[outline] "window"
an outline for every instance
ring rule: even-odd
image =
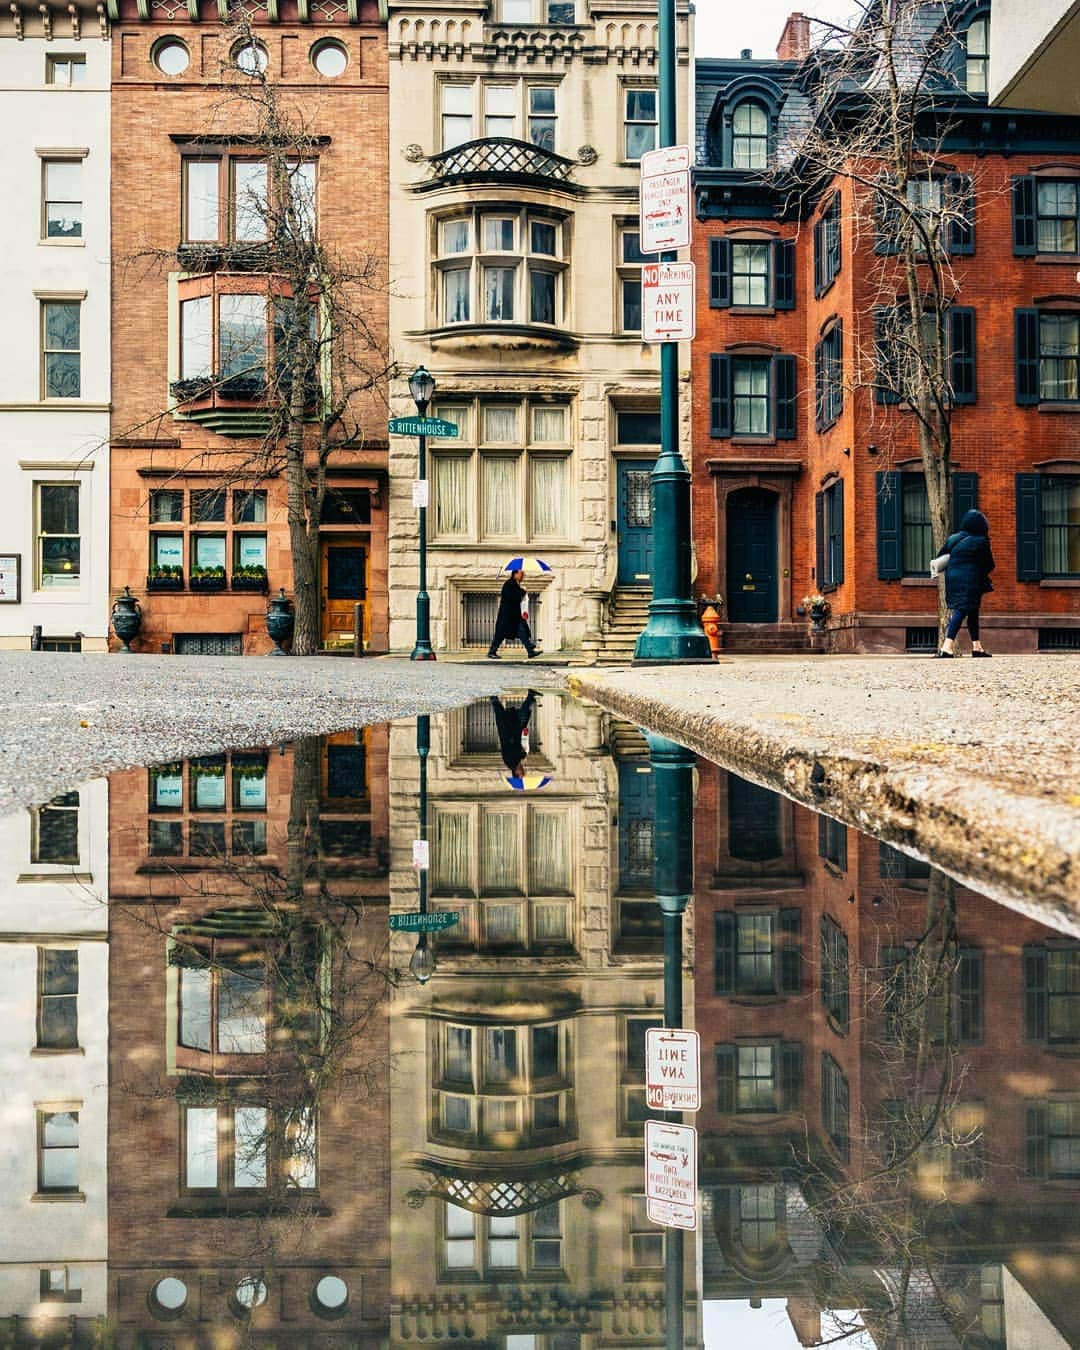
[[[487,138],[522,140],[550,153],[556,151],[557,117],[557,89],[555,85],[516,80],[511,82],[486,82],[462,84],[444,83],[441,88],[442,151],[448,151],[474,139],[477,121],[481,129],[480,135]],[[477,97],[480,101],[478,120],[474,109]]]
[[[845,932],[828,915],[821,917],[821,997],[823,1006],[834,1027],[844,1035],[849,1030],[850,999],[849,988],[848,942]]]
[[[875,316],[875,403],[882,404],[904,403],[915,408],[922,392],[951,401],[955,406],[976,403],[975,311],[972,307],[952,305],[940,316],[941,329],[934,313],[923,312],[916,329],[906,305],[878,309]]]
[[[782,1204],[778,1210],[777,1187],[773,1184],[743,1185],[737,1188],[737,1207],[735,1222],[738,1243],[748,1252],[764,1252],[776,1242],[778,1227],[778,1214],[783,1215]]]
[[[561,1202],[556,1201],[526,1215],[481,1215],[451,1202],[444,1207],[443,1272],[449,1278],[479,1274],[494,1278],[504,1278],[510,1273],[529,1275],[561,1272],[563,1263],[563,1234]],[[531,1342],[534,1338],[507,1337],[507,1343],[521,1339]]]
[[[571,25],[575,23],[575,0],[502,0],[500,11],[500,21],[504,23],[527,24]]]
[[[850,1098],[848,1081],[841,1070],[839,1064],[827,1053],[821,1053],[821,1110],[824,1129],[840,1156],[846,1161],[850,1153]]]
[[[325,78],[336,78],[343,74],[348,65],[348,53],[346,47],[341,43],[331,39],[318,42],[311,48],[310,58],[313,66],[317,72]]]
[[[988,17],[979,17],[972,21],[964,35],[965,61],[965,89],[970,94],[986,94],[988,90],[989,52],[988,37],[989,21]]]
[[[467,215],[441,220],[438,226],[438,253],[436,261],[438,323],[446,325],[461,323],[526,323],[557,326],[563,320],[563,280],[566,269],[563,220],[527,211],[497,211],[482,208]]]
[[[433,1025],[435,1068],[433,1079],[432,1130],[434,1138],[480,1148],[506,1149],[537,1146],[570,1138],[574,1135],[572,1078],[568,1025],[559,1022],[502,1026],[443,1023]]]
[[[836,422],[842,412],[844,399],[842,342],[842,321],[838,318],[833,326],[815,347],[816,429],[820,432],[826,430]]]
[[[42,301],[42,398],[47,399],[79,398],[81,394],[81,302],[77,300],[65,301]]]
[[[760,1042],[715,1045],[717,1089],[717,1109],[720,1114],[756,1114],[786,1112],[797,1108],[801,1094],[802,1050],[799,1042],[764,1041]]]
[[[1057,945],[1029,945],[1024,948],[1024,1009],[1025,1039],[1032,1041],[1063,1045],[1080,1044],[1080,945],[1063,944]]]
[[[234,66],[243,73],[252,76],[263,74],[267,70],[268,59],[267,50],[261,42],[255,41],[249,41],[234,48],[231,55]]]
[[[1080,401],[1080,382],[1078,378],[1078,359],[1080,355],[1080,313],[1040,313],[1039,318],[1039,401],[1072,402]]]
[[[624,92],[624,158],[629,161],[638,161],[644,153],[654,150],[657,144],[658,98],[657,90],[653,88],[625,88]]]
[[[38,948],[38,981],[37,1044],[39,1048],[58,1049],[78,1048],[78,951],[74,949]]]
[[[37,533],[36,548],[36,588],[47,591],[72,591],[80,589],[81,580],[80,487],[76,484],[40,484],[35,484]]]
[[[876,473],[877,512],[878,576],[883,579],[897,579],[906,575],[923,577],[928,575],[928,565],[935,552],[924,476],[920,471],[902,472],[893,470]],[[956,530],[965,513],[978,505],[978,474],[955,472],[952,479],[953,515],[952,530]]]
[[[290,223],[287,207],[294,208],[297,232],[303,237],[315,234],[317,169],[315,160],[288,160],[286,181],[280,201],[269,185],[267,161],[244,156],[223,154],[183,158],[181,166],[183,209],[183,243],[188,244],[210,243],[261,244],[272,231],[284,230]]]
[[[888,1100],[882,1103],[883,1115],[879,1136],[885,1165],[906,1171],[914,1159],[913,1179],[921,1196],[944,1194],[951,1183],[977,1181],[983,1179],[986,1164],[985,1129],[987,1115],[984,1103],[977,1101],[956,1101],[952,1103],[922,1106],[915,1102]]]
[[[450,150],[473,139],[473,109],[474,87],[470,84],[455,84],[443,83],[441,87],[442,150]]]
[[[180,814],[184,808],[185,778],[187,783],[188,809],[193,812],[234,813],[231,836],[234,854],[260,854],[266,851],[266,820],[241,820],[234,817],[266,812],[267,797],[265,754],[234,752],[229,759],[221,755],[190,760],[186,777],[182,761],[160,764],[148,770],[150,812],[155,816]],[[211,820],[189,821],[189,852],[191,856],[224,857],[226,852],[227,823]],[[180,820],[151,819],[149,823],[149,848],[152,856],[176,856],[184,854],[184,825]]]
[[[181,1105],[181,1184],[183,1191],[207,1194],[311,1191],[317,1188],[317,1132],[315,1110],[302,1104],[279,1113],[259,1104],[223,1104],[207,1106]]]
[[[618,260],[616,269],[618,293],[618,331],[625,333],[641,333],[641,265],[648,260],[640,248],[640,230],[636,228],[620,228],[618,232]]]
[[[816,580],[823,591],[835,588],[844,582],[844,481],[838,478],[816,495]]]
[[[86,74],[86,55],[64,54],[48,54],[46,58],[46,83],[51,85],[72,86],[85,84]]]
[[[982,951],[972,948],[960,948],[939,963],[933,956],[904,947],[889,947],[882,951],[885,1020],[883,1040],[913,1046],[927,1033],[934,1044],[973,1044],[981,1041],[983,1032],[983,982]]]
[[[795,264],[794,241],[790,239],[749,240],[724,236],[710,239],[710,307],[771,307],[778,310],[793,309],[795,301]]]
[[[556,89],[552,86],[527,86],[528,110],[527,138],[530,143],[546,151],[554,152],[556,148]]]
[[[656,1272],[663,1270],[665,1252],[664,1231],[648,1218],[647,1198],[643,1195],[635,1195],[628,1198],[628,1228],[630,1252],[630,1270],[636,1272]]]
[[[769,303],[770,243],[747,243],[733,242],[731,246],[732,264],[732,304],[738,306],[764,306]]]
[[[267,972],[262,963],[241,952],[234,955],[232,968],[225,964],[181,966],[178,973],[178,1045],[216,1055],[262,1055],[267,1049]]]
[[[79,864],[79,792],[75,790],[59,796],[32,812],[31,851],[31,862],[35,864],[48,864],[74,866]]]
[[[1030,1175],[1043,1180],[1080,1180],[1080,1100],[1059,1100],[1032,1102],[1026,1107],[1026,1142],[1027,1170]]]
[[[930,863],[913,857],[885,843],[880,843],[879,848],[879,874],[882,879],[892,879],[907,882],[926,882],[930,876]]]
[[[183,509],[184,495],[182,490],[174,489],[153,490],[150,494],[150,522],[154,524],[179,523],[183,521]]]
[[[39,1279],[39,1294],[42,1302],[78,1303],[82,1301],[81,1270],[68,1266],[41,1268]]]
[[[847,871],[847,826],[827,816],[819,816],[819,856],[842,871]]]
[[[798,993],[801,988],[801,912],[793,908],[767,911],[718,911],[714,917],[714,992],[718,995],[769,995]]]
[[[841,197],[836,192],[814,227],[814,296],[821,296],[830,288],[841,267],[841,221],[840,217]]]
[[[769,154],[769,119],[766,110],[760,103],[748,99],[736,105],[732,115],[732,145],[731,164],[733,168],[741,169],[762,170],[768,168]]]
[[[186,71],[190,63],[190,53],[186,44],[178,38],[168,37],[154,44],[151,55],[153,63],[159,71],[167,76],[176,76]]]
[[[1076,254],[1080,245],[1078,241],[1078,198],[1080,179],[1056,180],[1023,176],[1012,179],[1013,251],[1018,255],[1051,254]]]
[[[79,1189],[79,1114],[77,1110],[38,1111],[38,1191],[42,1193],[78,1194]]]
[[[80,239],[83,233],[82,160],[47,159],[42,161],[43,191],[42,239]]]
[[[622,1098],[619,1131],[619,1135],[642,1136],[644,1129],[644,1122],[648,1119],[663,1117],[648,1108],[646,1102],[645,1073],[646,1035],[649,1029],[663,1027],[663,1020],[658,1017],[638,1017],[628,1016],[625,1021],[624,1054],[621,1077]]]
[[[876,193],[875,208],[877,227],[875,250],[878,254],[896,253],[909,243],[917,256],[925,257],[928,245],[935,253],[944,252],[954,255],[972,255],[975,250],[975,205],[973,183],[969,175],[952,174],[940,177],[911,178],[901,195],[897,187],[884,185]]]
[[[523,537],[531,541],[570,539],[572,530],[570,507],[571,479],[570,406],[531,400],[505,404],[482,401],[439,405],[435,414],[459,425],[460,437],[447,443],[435,442],[431,457],[433,535],[437,539],[480,540],[516,545]]]
[[[710,435],[717,438],[735,436],[784,439],[794,439],[796,432],[795,358],[790,355],[737,357],[726,354],[713,354],[710,359]]]

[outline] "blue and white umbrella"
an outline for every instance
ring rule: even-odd
[[[535,791],[543,788],[552,782],[552,778],[548,775],[536,773],[521,775],[504,775],[504,780],[510,789],[519,792]]]
[[[535,576],[553,573],[553,568],[541,558],[526,556],[510,558],[500,571],[508,573],[516,571],[523,571],[526,576]]]

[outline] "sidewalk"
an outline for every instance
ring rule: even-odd
[[[572,671],[565,677],[570,688],[628,720],[655,730],[730,768],[862,829],[924,855],[976,888],[1022,908],[1035,899],[1080,935],[1080,660],[1069,656],[1025,656],[976,662],[854,657],[778,658],[735,657],[712,666]]]

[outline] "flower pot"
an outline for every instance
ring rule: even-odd
[[[295,616],[292,611],[291,602],[286,596],[282,587],[278,595],[271,600],[267,609],[266,622],[267,631],[275,645],[272,655],[285,655],[282,644],[291,638],[295,625]]]
[[[148,576],[146,583],[147,590],[160,592],[171,591],[180,591],[184,589],[184,576]]]
[[[233,575],[230,584],[233,592],[268,593],[268,577],[241,577]]]
[[[121,651],[126,654],[131,654],[130,640],[137,635],[141,627],[142,617],[139,602],[131,593],[129,587],[125,586],[123,594],[114,601],[112,612],[112,625],[117,638],[122,642]]]

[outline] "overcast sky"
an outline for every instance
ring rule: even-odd
[[[791,0],[696,0],[696,52],[699,57],[737,57],[743,48],[750,48],[756,58],[772,59],[788,15],[794,11],[835,20],[845,18],[853,6],[845,0],[809,0],[805,3]]]

